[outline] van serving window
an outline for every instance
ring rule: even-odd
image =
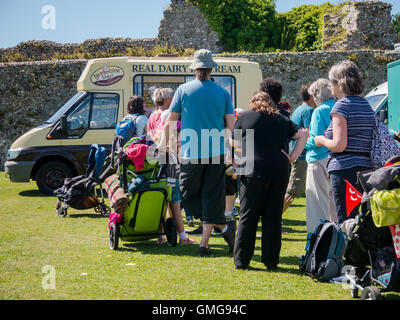
[[[194,76],[170,75],[135,75],[133,83],[134,83],[133,94],[143,97],[146,103],[146,111],[148,114],[154,110],[155,105],[152,100],[152,96],[156,88],[170,88],[175,91],[181,84],[194,80]],[[235,109],[236,107],[236,79],[232,76],[212,75],[212,79],[217,83],[228,91],[232,99],[232,103]]]

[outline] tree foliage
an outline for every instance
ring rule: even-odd
[[[295,8],[285,13],[277,13],[275,7],[275,0],[185,0],[188,2],[196,5],[207,19],[212,29],[218,33],[222,45],[225,50],[230,51],[269,52],[270,51],[309,51],[322,49],[323,27],[323,17],[325,13],[337,11],[348,2],[347,1],[335,6],[328,2],[321,5],[305,5]]]
[[[279,27],[275,18],[275,0],[185,0],[196,5],[207,19],[212,29],[218,33],[222,44],[225,50],[234,51],[250,51],[263,52],[272,50],[279,41],[279,34],[275,31]]]
[[[322,5],[302,5],[299,7],[294,8],[288,12],[277,15],[277,19],[280,21],[281,31],[281,41],[279,49],[291,51],[310,51],[322,49],[323,25],[323,15],[334,7],[329,2]]]

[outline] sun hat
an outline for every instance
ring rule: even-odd
[[[210,69],[218,67],[218,64],[213,60],[212,56],[212,52],[209,50],[203,49],[199,49],[201,50],[196,51],[194,55],[194,59],[193,63],[188,67],[193,70],[194,70],[202,68],[206,69]]]

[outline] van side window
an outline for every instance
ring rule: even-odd
[[[67,120],[68,136],[73,137],[77,136],[81,136],[88,128],[89,120],[90,109],[91,99],[91,95],[87,95],[79,104],[71,114],[69,115]]]
[[[119,94],[99,93],[94,93],[93,96],[92,111],[91,109],[90,128],[93,129],[115,129],[117,121],[117,117],[119,101]]]
[[[117,121],[117,117],[119,102],[119,95],[115,93],[90,93],[85,97],[68,117],[67,121],[68,133],[68,137],[80,137],[89,129],[114,129]]]

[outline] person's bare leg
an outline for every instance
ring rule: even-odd
[[[175,202],[177,203],[169,203],[170,211],[174,220],[175,220],[176,226],[178,233],[181,233],[185,231],[184,229],[184,225],[183,218],[181,213],[181,209],[180,202]]]
[[[232,212],[232,209],[235,202],[236,197],[234,196],[236,195],[232,195],[230,196],[226,196],[226,200],[225,211],[228,212]]]
[[[180,202],[176,202],[174,203],[169,203],[169,207],[171,212],[172,212],[172,216],[175,221],[177,230],[179,235],[179,244],[191,244],[195,242],[195,240],[188,237],[188,236],[185,231],[184,227],[183,216],[182,218],[181,207]]]
[[[202,239],[200,245],[202,247],[208,247],[209,245],[209,240],[211,236],[212,231],[214,227],[214,224],[207,224],[203,223]],[[224,224],[223,226],[225,226]]]

